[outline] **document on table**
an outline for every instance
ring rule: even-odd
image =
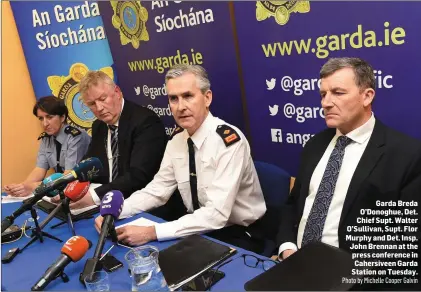
[[[140,218],[139,218],[130,222],[117,226],[116,225],[116,229],[120,228],[121,227],[129,225],[140,226],[153,226],[160,223],[158,223],[153,221],[142,217]]]

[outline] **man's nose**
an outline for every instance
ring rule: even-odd
[[[328,108],[333,106],[332,99],[332,98],[331,94],[327,93],[322,99],[321,104],[323,108]]]
[[[180,99],[178,106],[178,111],[183,111],[187,108],[187,104],[186,103],[183,99]]]
[[[101,112],[104,108],[101,102],[96,102],[96,108],[98,112]]]

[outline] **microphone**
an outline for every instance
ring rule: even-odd
[[[101,227],[101,231],[97,245],[94,254],[93,258],[88,259],[86,263],[83,271],[80,275],[79,279],[84,285],[84,278],[88,275],[92,273],[101,269],[101,265],[99,261],[105,242],[107,236],[110,231],[113,236],[113,240],[117,240],[114,226],[114,222],[119,216],[122,211],[123,206],[124,202],[124,196],[119,190],[113,190],[105,194],[101,202],[100,209],[100,213],[103,218],[103,222]]]
[[[57,179],[61,178],[64,175],[61,173],[55,173],[46,178],[42,181],[42,184],[46,185]],[[53,197],[59,194],[59,190],[55,190],[48,193],[49,198],[50,197]]]
[[[47,185],[43,186],[42,185],[35,190],[34,195],[41,194],[45,194],[45,193],[58,188],[63,185],[67,185],[69,183],[78,179],[80,182],[84,182],[89,181],[97,177],[102,170],[102,164],[98,158],[93,157],[82,161],[78,164],[67,174],[53,181]]]
[[[94,254],[94,258],[99,258],[101,254],[105,241],[109,231],[114,231],[114,222],[119,216],[121,214],[124,202],[124,197],[122,193],[116,189],[105,194],[101,202],[100,209],[100,214],[103,218],[103,224],[102,222],[100,237]]]
[[[83,198],[89,190],[90,182],[80,182],[79,179],[68,184],[64,190],[65,199],[64,200],[75,202],[76,202]],[[66,201],[64,202],[67,203]]]
[[[61,254],[59,258],[48,268],[44,274],[36,283],[31,289],[31,291],[41,291],[53,280],[58,277],[63,275],[63,271],[66,266],[71,262],[75,262],[79,261],[83,257],[90,247],[88,240],[81,236],[73,236],[65,243],[61,250]]]
[[[6,217],[2,222],[1,229],[2,233],[9,227],[13,224],[15,218],[19,216],[26,211],[30,210],[35,203],[39,200],[45,195],[51,191],[58,189],[63,186],[77,179],[82,182],[89,181],[98,176],[102,169],[102,164],[98,158],[93,157],[82,161],[71,170],[71,172],[65,175],[61,176],[57,179],[53,180],[45,185],[43,184],[36,188],[34,192],[34,196],[28,200],[17,210],[11,215]]]

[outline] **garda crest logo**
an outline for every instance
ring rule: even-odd
[[[114,27],[120,31],[120,39],[122,46],[132,42],[132,46],[136,49],[140,46],[140,41],[149,41],[149,35],[147,31],[145,23],[148,19],[148,11],[142,5],[141,7],[140,1],[110,1],[111,5],[114,11],[114,15],[112,17],[112,23]]]
[[[256,4],[256,18],[258,21],[262,21],[270,17],[274,17],[276,22],[280,25],[285,25],[289,20],[290,14],[296,12],[302,13],[306,13],[310,11],[310,1],[293,0],[289,1],[258,1]]]
[[[91,136],[91,127],[96,118],[89,108],[82,102],[82,99],[79,93],[79,83],[83,77],[89,70],[85,64],[81,63],[74,63],[69,70],[69,75],[65,76],[50,76],[46,79],[53,95],[63,100],[68,110],[68,117],[67,124],[81,128],[83,128]],[[113,69],[110,66],[99,69],[108,75],[112,79],[114,79]]]

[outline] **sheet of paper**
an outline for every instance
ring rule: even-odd
[[[123,224],[119,226],[116,226],[116,230],[117,229],[124,226],[128,225],[141,226],[153,226],[160,223],[158,223],[153,221],[142,217],[140,218],[139,218],[130,222]]]
[[[24,200],[29,198],[33,196],[32,193],[31,195],[24,197],[16,197],[8,195],[6,196],[2,196],[1,199],[1,203],[7,203],[22,202]]]

